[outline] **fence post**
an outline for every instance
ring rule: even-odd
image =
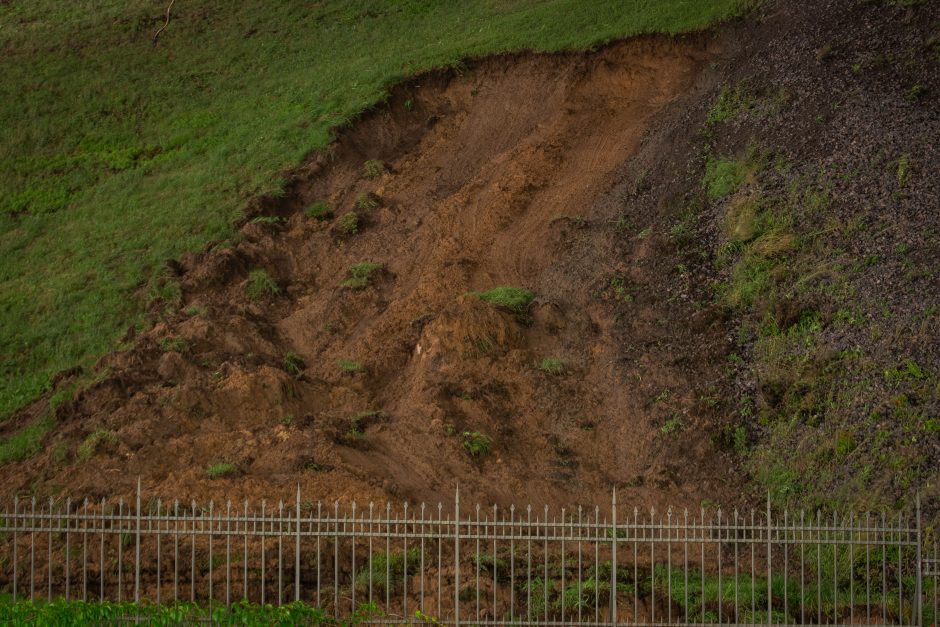
[[[455,603],[454,612],[454,617],[455,625],[459,627],[460,621],[459,603],[460,601],[460,588],[459,584],[460,576],[460,547],[459,536],[460,518],[459,483],[455,490],[455,537],[454,541],[455,553],[454,563],[455,571],[455,580],[454,599]],[[495,563],[495,555],[494,557],[494,565]]]
[[[611,585],[611,619],[614,624],[618,622],[617,613],[617,571],[618,567],[617,562],[617,515],[616,486],[612,490],[612,562]]]
[[[139,603],[140,577],[140,559],[141,537],[141,478],[138,476],[136,498],[136,525],[135,572],[135,603]]]
[[[300,535],[301,515],[301,490],[299,482],[297,486],[296,505],[296,517],[295,540],[295,602],[300,602],[300,557],[301,553],[300,549],[301,533]]]
[[[767,625],[773,625],[772,612],[772,549],[771,536],[772,532],[771,513],[771,497],[769,489],[767,495],[767,610],[768,614],[767,619]]]
[[[918,490],[916,494],[916,573],[915,612],[918,627],[922,627],[923,623],[922,594],[923,563],[922,554],[922,530],[921,509],[920,494]]]

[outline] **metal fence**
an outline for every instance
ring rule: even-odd
[[[461,506],[458,494],[450,507],[304,503],[299,488],[294,504],[186,504],[155,499],[142,504],[140,489],[134,503],[16,500],[4,506],[0,526],[0,586],[16,599],[70,599],[120,601],[230,603],[240,600],[276,604],[301,600],[343,619],[365,604],[377,609],[371,624],[408,624],[428,615],[445,624],[582,625],[801,624],[936,625],[940,571],[936,542],[925,548],[918,505],[912,521],[902,515],[772,512],[769,503],[765,511],[658,511],[617,505],[616,493],[605,507],[567,509]]]

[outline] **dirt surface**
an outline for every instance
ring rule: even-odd
[[[717,46],[705,37],[676,40],[653,38],[621,43],[592,54],[503,56],[471,63],[459,71],[432,74],[396,90],[387,104],[342,134],[328,156],[318,155],[292,176],[283,199],[262,198],[252,207],[236,241],[168,264],[167,285],[181,287],[180,302],[153,302],[154,327],[99,364],[99,381],[56,410],[59,425],[40,457],[0,468],[6,490],[99,497],[131,493],[139,475],[148,494],[188,498],[289,498],[298,482],[306,499],[450,501],[458,479],[464,502],[591,504],[608,502],[615,486],[625,503],[690,506],[738,492],[743,482],[730,457],[712,442],[714,382],[720,379],[727,345],[724,321],[697,293],[706,287],[675,271],[679,260],[667,239],[645,227],[675,210],[667,193],[658,208],[636,215],[625,198],[645,184],[644,159],[657,145],[640,141],[654,118],[673,119],[709,84],[703,73]],[[522,313],[492,306],[472,294],[499,286],[529,288],[537,297]],[[364,262],[382,264],[360,289],[342,286],[352,265]],[[250,272],[263,269],[276,283],[278,293],[249,298]],[[490,453],[473,457],[464,447],[464,432],[485,434],[493,443]],[[303,212],[318,200],[328,201],[334,215],[323,221]],[[44,411],[40,403],[5,426],[12,431]],[[208,481],[208,466],[231,463],[235,474]],[[343,233],[344,214],[358,214],[356,233]],[[547,357],[563,362],[560,374],[539,367]],[[347,373],[339,360],[355,362],[362,368]]]

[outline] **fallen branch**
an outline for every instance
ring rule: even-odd
[[[165,22],[161,28],[155,33],[152,39],[152,45],[155,47],[157,43],[157,40],[161,33],[167,28],[170,21],[171,13],[172,8],[176,0],[171,0],[166,10],[165,15]]]

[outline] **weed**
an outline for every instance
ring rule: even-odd
[[[671,392],[667,387],[657,395],[653,400],[654,403],[660,403],[665,401],[669,399]]]
[[[905,153],[895,162],[896,166],[896,171],[895,171],[897,183],[900,188],[906,187],[910,180],[910,154]]]
[[[373,591],[381,595],[394,588],[403,580],[406,567],[411,574],[417,571],[421,556],[418,549],[411,548],[406,552],[377,553],[372,556],[370,565],[357,573],[355,583],[357,589],[363,592],[369,591],[370,583]]]
[[[521,314],[525,313],[535,296],[533,292],[522,288],[508,287],[503,286],[494,288],[484,292],[474,292],[473,295],[480,299],[493,305],[507,309],[517,314]]]
[[[333,215],[333,211],[329,204],[326,201],[320,200],[315,202],[305,210],[305,216],[318,220],[325,220],[331,218]]]
[[[282,360],[282,365],[285,371],[296,377],[300,377],[302,374],[305,367],[305,362],[298,354],[292,351],[288,351],[284,356]]]
[[[282,224],[284,222],[284,218],[277,216],[258,216],[251,220],[250,223],[253,224],[265,225],[270,226]]]
[[[208,467],[205,472],[208,479],[216,479],[231,476],[237,473],[237,469],[233,464],[224,462],[220,463],[217,463]]]
[[[916,102],[922,98],[927,91],[924,86],[919,84],[914,84],[907,93],[905,97],[909,102]]]
[[[188,350],[188,344],[184,338],[176,337],[166,337],[160,339],[159,344],[160,349],[164,352],[186,353]]]
[[[355,203],[356,208],[362,210],[368,210],[378,208],[380,203],[373,194],[363,192],[357,195]]]
[[[294,416],[291,414],[287,414],[282,416],[280,420],[280,424],[286,427],[290,427],[294,421]]]
[[[414,105],[413,100],[409,99],[404,102],[404,106],[405,110],[410,112],[414,109]]]
[[[628,221],[624,213],[621,212],[618,216],[615,226],[615,228],[618,233],[622,233],[626,231],[629,227]]]
[[[363,365],[355,361],[350,360],[341,358],[337,360],[337,364],[338,364],[342,372],[352,374],[357,373],[363,371]]]
[[[543,372],[553,375],[561,375],[564,371],[564,365],[561,359],[555,358],[544,358],[538,368]]]
[[[250,272],[246,283],[245,288],[249,300],[255,301],[265,297],[274,297],[280,294],[281,290],[274,280],[262,269],[257,269]]]
[[[112,432],[100,427],[98,427],[84,439],[77,449],[77,456],[80,461],[84,462],[91,458],[100,444],[113,444],[117,442],[117,438]]]
[[[635,238],[640,240],[645,239],[652,235],[653,231],[652,226],[648,226],[636,234]]]
[[[52,416],[45,416],[20,429],[8,437],[0,440],[0,467],[14,461],[22,461],[30,458],[40,452],[43,438],[54,427],[55,422]]]
[[[706,169],[704,181],[709,199],[714,201],[719,200],[732,193],[744,182],[747,172],[746,164],[738,160],[709,158],[706,163]]]
[[[367,286],[373,273],[383,268],[383,264],[367,262],[362,262],[351,267],[348,271],[348,278],[341,283],[342,287],[354,289],[361,289]]]
[[[682,420],[677,414],[668,419],[661,428],[660,431],[662,435],[670,435],[679,432],[684,428],[684,424]]]
[[[337,228],[340,234],[344,236],[350,236],[358,233],[359,227],[359,216],[354,212],[348,212],[340,218],[337,224]]]
[[[366,177],[370,179],[375,179],[381,176],[385,171],[385,166],[381,161],[375,160],[366,160],[363,165]]]
[[[491,439],[487,436],[479,432],[473,432],[467,431],[462,433],[462,443],[465,449],[474,457],[480,457],[486,455],[491,451],[492,443]]]
[[[733,119],[753,106],[755,101],[753,97],[742,87],[733,88],[723,88],[718,100],[708,115],[707,120],[708,124],[714,124]]]

